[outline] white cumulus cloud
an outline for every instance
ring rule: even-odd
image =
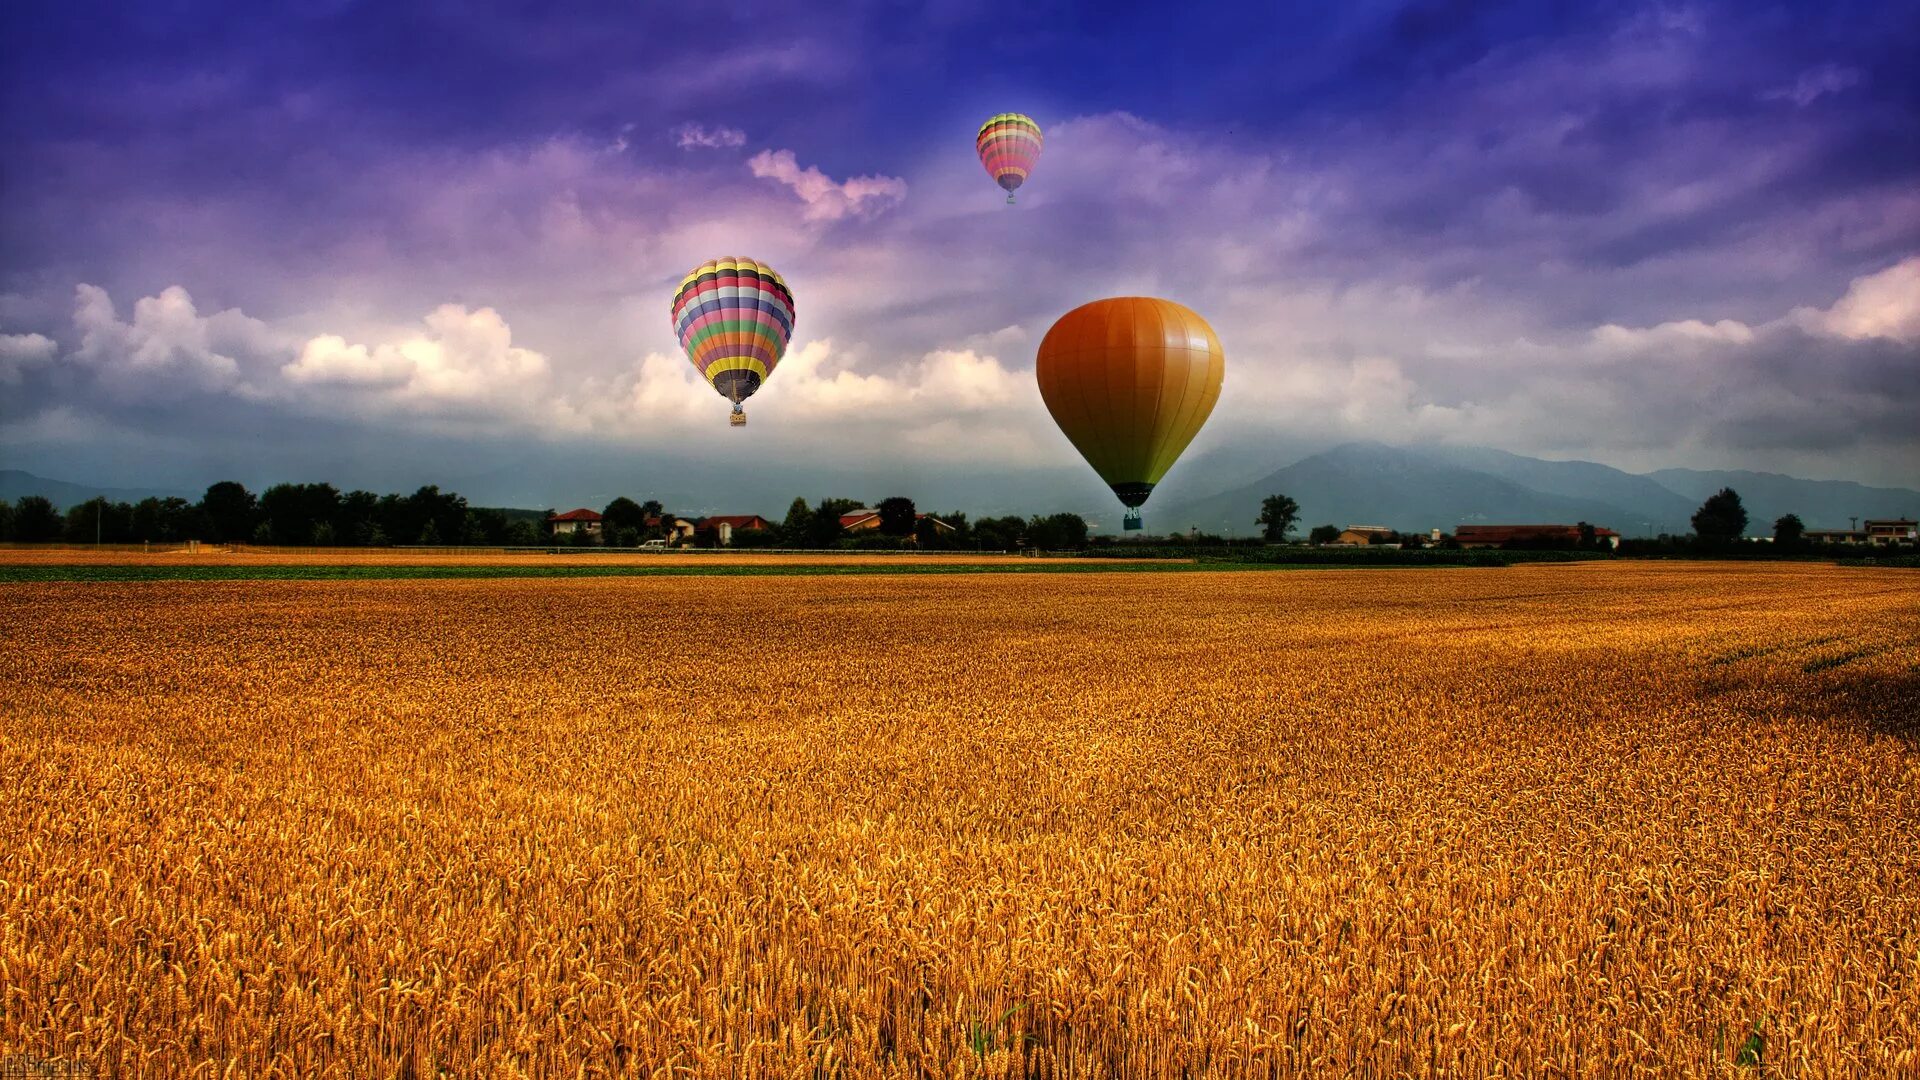
[[[37,333],[21,334],[0,334],[0,384],[16,384],[20,382],[26,368],[38,366],[51,360],[57,351],[57,345],[52,339]]]
[[[1854,339],[1883,338],[1906,342],[1920,341],[1920,257],[1916,255],[1877,273],[1854,279],[1845,295],[1823,312],[1813,312],[1811,322],[1831,335]]]
[[[73,359],[95,371],[102,385],[121,396],[149,395],[167,398],[194,392],[229,392],[250,398],[260,395],[257,379],[264,362],[287,345],[285,335],[235,309],[201,316],[187,290],[177,285],[136,301],[131,320],[123,321],[106,290],[83,283],[77,287],[73,321],[80,338]]]
[[[551,368],[544,354],[512,344],[512,330],[500,313],[487,306],[472,311],[461,305],[446,303],[425,317],[424,328],[395,340],[369,345],[351,344],[339,335],[323,334],[307,341],[296,360],[283,366],[282,373],[291,384],[309,386],[344,385],[381,391],[392,403],[488,405],[508,411],[541,400]]]
[[[835,221],[850,215],[866,216],[896,205],[906,197],[907,185],[903,179],[877,175],[853,177],[838,183],[815,167],[801,168],[792,150],[768,150],[756,155],[747,162],[753,176],[773,180],[790,188],[807,206],[804,217],[809,221]]]

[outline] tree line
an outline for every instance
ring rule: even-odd
[[[924,550],[1013,550],[1021,548],[1068,550],[1086,546],[1088,524],[1076,514],[986,517],[974,520],[961,510],[921,514],[912,499],[899,495],[873,502],[835,496],[823,498],[812,504],[805,498],[794,498],[784,518],[765,529],[739,529],[732,531],[730,545],[737,548],[874,549],[918,548]],[[611,501],[602,512],[601,535],[598,540],[579,532],[570,537],[571,543],[626,547],[671,537],[676,515],[666,512],[658,501],[639,502],[623,497]],[[877,527],[854,535],[843,532],[842,517],[871,507],[879,518]],[[711,532],[695,533],[694,546],[710,546],[719,542]]]
[[[26,496],[11,505],[0,500],[0,539],[24,542],[124,543],[197,541],[306,546],[383,546],[395,544],[500,545],[544,543],[539,513],[471,507],[462,496],[427,485],[408,495],[339,490],[329,483],[275,485],[256,495],[239,482],[225,481],[211,485],[199,500],[152,497],[132,503],[95,498],[61,512],[42,496]]]
[[[199,500],[152,497],[132,503],[95,498],[62,512],[42,496],[26,496],[12,504],[0,499],[0,540],[22,542],[121,543],[198,541],[300,546],[375,546],[408,545],[544,546],[556,543],[628,547],[673,536],[674,519],[658,501],[617,497],[605,506],[598,537],[583,531],[556,538],[547,523],[550,512],[472,507],[464,497],[429,484],[408,495],[339,490],[329,483],[278,483],[257,496],[237,481],[211,484]],[[919,548],[929,550],[1075,550],[1089,546],[1088,524],[1075,513],[973,519],[959,511],[920,515],[912,499],[897,495],[872,504],[851,498],[794,499],[783,519],[766,529],[734,530],[731,546],[750,548]],[[1727,487],[1707,499],[1693,516],[1690,536],[1622,541],[1621,553],[1730,549],[1741,541],[1750,520],[1737,492]],[[1300,518],[1300,504],[1284,494],[1264,498],[1257,520],[1263,543],[1287,543]],[[1773,522],[1773,551],[1804,551],[1804,523],[1791,512]],[[1223,536],[1095,538],[1096,544],[1231,544]],[[879,528],[851,536],[842,531],[841,516],[871,506],[878,512]],[[1392,532],[1374,537],[1374,543],[1448,547],[1450,538]],[[1318,545],[1336,541],[1341,528],[1328,523],[1309,530],[1307,542]],[[1577,548],[1597,548],[1592,527],[1583,522]],[[712,534],[697,534],[691,543],[708,546],[718,541]]]
[[[672,535],[675,517],[657,501],[618,497],[605,506],[598,537],[583,531],[555,537],[549,524],[550,512],[473,507],[462,496],[429,485],[407,495],[340,490],[328,483],[277,484],[256,495],[238,482],[213,483],[198,501],[156,496],[132,503],[96,498],[61,511],[43,496],[25,496],[13,504],[0,499],[0,541],[94,543],[177,543],[187,541],[299,546],[378,546],[407,545],[546,546],[551,544],[629,546]],[[784,520],[767,529],[735,530],[733,547],[881,548],[914,546],[936,550],[1076,549],[1087,545],[1088,524],[1075,513],[971,519],[960,511],[921,516],[910,498],[896,496],[873,503],[832,496],[810,506],[804,498],[795,498]],[[879,512],[879,529],[851,536],[842,533],[840,517],[871,505]],[[712,534],[700,534],[694,543],[714,544]]]
[[[1737,491],[1726,486],[1705,500],[1692,516],[1693,533],[1685,537],[1662,536],[1652,540],[1623,540],[1620,551],[1636,553],[1655,553],[1661,550],[1726,550],[1743,542],[1750,518]],[[1256,523],[1261,529],[1264,542],[1284,544],[1301,516],[1298,502],[1282,493],[1265,497]],[[1787,513],[1772,522],[1772,549],[1783,552],[1801,551],[1806,547],[1804,522],[1797,514]],[[1373,536],[1370,543],[1410,546],[1449,546],[1453,539],[1445,534],[1437,541],[1426,535],[1391,531]],[[1337,525],[1329,524],[1312,527],[1306,541],[1317,546],[1335,542],[1343,531]],[[1595,527],[1583,521],[1578,524],[1578,539],[1563,545],[1578,549],[1599,549]],[[1511,546],[1540,546],[1540,542],[1517,542]]]

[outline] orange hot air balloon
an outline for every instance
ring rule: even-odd
[[[1217,336],[1201,316],[1181,304],[1157,298],[1123,297],[1094,301],[1068,312],[1053,325],[1039,346],[1036,369],[1041,396],[1064,434],[1128,508],[1124,528],[1141,529],[1139,508],[1204,424],[1218,399],[1224,373],[1224,356]]]

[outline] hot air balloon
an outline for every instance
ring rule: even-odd
[[[1015,202],[1013,193],[1031,173],[1043,147],[1043,137],[1038,124],[1025,114],[1003,113],[989,118],[981,127],[977,135],[976,145],[979,156],[988,174],[1008,193],[1007,203]]]
[[[792,293],[779,275],[765,264],[748,258],[724,257],[701,264],[686,276],[673,297],[671,309],[674,330],[691,363],[719,394],[734,403],[729,423],[738,427],[747,421],[740,403],[756,392],[777,366],[787,347],[796,315]]]
[[[1124,529],[1141,529],[1140,506],[1204,424],[1219,397],[1224,371],[1224,356],[1217,336],[1201,316],[1181,304],[1157,298],[1121,297],[1094,301],[1066,313],[1050,328],[1039,346],[1036,368],[1041,395],[1058,426],[1128,509]]]

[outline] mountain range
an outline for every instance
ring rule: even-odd
[[[137,502],[149,497],[163,497],[177,496],[196,500],[201,494],[159,489],[108,487],[50,479],[17,469],[0,469],[0,499],[12,502],[26,496],[37,495],[46,498],[62,510],[101,496],[115,502]]]
[[[1629,536],[1686,533],[1701,501],[1724,486],[1739,491],[1749,514],[1748,534],[1767,534],[1778,516],[1795,512],[1809,528],[1845,528],[1853,518],[1920,516],[1920,491],[1752,472],[1667,469],[1639,475],[1592,462],[1536,459],[1492,448],[1357,442],[1311,454],[1275,471],[1261,470],[1256,453],[1271,461],[1278,451],[1233,446],[1186,463],[1144,511],[1150,533],[1195,529],[1227,535],[1252,535],[1263,498],[1285,493],[1301,504],[1300,531],[1322,524],[1372,524],[1419,532],[1464,524],[1593,523]],[[1067,510],[1085,515],[1098,531],[1111,531],[1120,523],[1116,506],[1084,468],[998,473],[924,470],[914,474],[821,470],[750,473],[677,464],[529,457],[510,464],[447,479],[441,486],[467,496],[476,506],[599,507],[617,494],[659,499],[679,513],[761,513],[779,520],[793,496],[910,494],[927,511],[959,509],[977,516]],[[100,495],[120,502],[170,494],[197,499],[199,492],[106,487],[56,480],[13,469],[0,471],[0,500],[40,494],[64,509]],[[1176,499],[1207,476],[1226,477],[1232,486],[1209,495]],[[343,475],[340,486],[357,486]]]
[[[1301,531],[1320,524],[1373,524],[1409,531],[1450,530],[1459,524],[1593,523],[1629,536],[1689,533],[1691,515],[1707,497],[1725,486],[1738,490],[1749,515],[1749,535],[1771,534],[1772,521],[1787,513],[1797,514],[1808,528],[1846,528],[1850,518],[1920,516],[1920,491],[1902,488],[1876,488],[1845,481],[1808,480],[1766,473],[1672,469],[1641,475],[1590,462],[1537,459],[1488,448],[1425,445],[1397,447],[1368,442],[1347,444],[1304,458],[1257,480],[1213,495],[1146,510],[1150,532],[1191,528],[1228,535],[1250,535],[1265,496],[1282,492],[1301,504]]]

